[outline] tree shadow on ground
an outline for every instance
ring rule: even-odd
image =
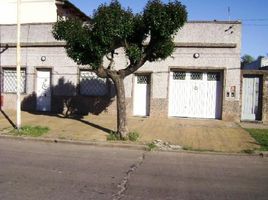
[[[114,132],[113,131],[100,125],[89,122],[83,119],[84,117],[91,114],[96,115],[107,112],[107,108],[111,105],[114,100],[115,94],[112,83],[109,81],[104,82],[100,80],[82,80],[78,86],[75,86],[71,81],[65,81],[64,76],[58,80],[57,85],[48,88],[42,92],[43,95],[38,95],[34,92],[23,99],[22,104],[22,110],[37,115],[44,115],[53,116],[61,118],[67,118],[75,120],[93,127],[108,133]],[[88,85],[91,90],[95,87],[100,88],[101,92],[96,91],[89,93],[94,95],[81,95],[81,85],[84,86]],[[51,102],[49,107],[51,111],[47,112],[37,111],[42,109],[42,104],[46,105],[46,98],[50,98]],[[104,94],[101,96],[96,96],[97,93]]]

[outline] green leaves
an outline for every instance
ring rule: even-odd
[[[183,26],[187,19],[187,12],[185,7],[178,1],[170,2],[167,4],[162,3],[160,0],[150,0],[144,10],[144,22],[146,27],[149,27],[151,38],[148,48],[150,53],[149,58],[150,61],[167,58],[173,51],[174,47],[172,43],[173,39],[173,35]]]
[[[172,54],[175,46],[172,40],[173,39],[164,39],[156,42],[152,45],[150,47],[150,51],[152,52],[148,58],[150,62],[161,59],[165,59]]]
[[[126,54],[131,62],[134,63],[138,62],[141,58],[142,54],[142,52],[140,48],[137,44],[133,44],[129,45],[129,46],[126,51]]]
[[[98,37],[98,41],[108,49],[108,51],[111,51],[121,46],[122,46],[124,40],[129,37],[133,34],[134,26],[134,16],[130,9],[124,10],[120,4],[117,0],[113,0],[110,5],[102,4],[94,13],[92,21],[93,28],[92,30]]]
[[[168,37],[174,34],[179,28],[183,26],[187,19],[187,14],[185,6],[184,6],[179,2],[178,1],[170,2],[167,4],[162,3],[160,0],[150,0],[147,4],[147,5],[144,11],[144,17],[145,25],[150,28],[151,34],[154,35],[164,38]]]

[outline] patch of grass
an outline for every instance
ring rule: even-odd
[[[128,139],[133,142],[137,141],[140,136],[140,134],[138,132],[134,131],[135,132],[130,132],[128,135]]]
[[[147,144],[148,148],[148,151],[153,151],[156,147],[157,149],[157,145],[152,142],[152,143]]]
[[[15,129],[14,132],[13,130],[14,135],[20,136],[24,136],[39,137],[45,134],[49,131],[49,128],[47,127],[36,126],[32,126],[26,125],[28,126],[23,126],[19,131]]]
[[[250,134],[257,142],[261,147],[257,150],[264,151],[268,151],[268,129],[246,129]]]
[[[107,136],[107,140],[110,141],[124,141],[129,140],[134,142],[137,141],[140,136],[138,132],[130,132],[126,138],[121,138],[119,134],[116,134],[118,133],[113,131],[108,135]]]
[[[118,132],[111,131],[109,135],[107,135],[107,140],[110,141],[118,141],[122,140],[119,134],[116,133]]]

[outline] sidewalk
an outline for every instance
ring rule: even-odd
[[[182,119],[174,118],[165,119],[161,118],[145,118],[131,117],[128,119],[130,131],[137,131],[141,136],[138,143],[149,143],[156,139],[159,139],[174,144],[180,145],[188,149],[197,150],[206,150],[226,152],[240,152],[244,150],[253,149],[259,147],[255,143],[254,139],[243,129],[236,123],[217,120]],[[72,119],[61,116],[40,114],[33,114],[25,112],[22,112],[22,125],[34,125],[47,126],[50,130],[48,134],[44,135],[43,138],[90,141],[106,141],[106,136],[112,131],[116,131],[116,117],[106,114],[98,116],[89,115],[82,118]],[[12,129],[12,126],[6,118],[7,117],[15,124],[16,116],[14,111],[5,111],[6,117],[0,112],[0,133],[4,134]]]

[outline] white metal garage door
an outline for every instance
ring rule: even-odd
[[[220,72],[195,72],[179,71],[170,72],[169,102],[169,116],[187,117],[198,118],[221,118],[221,108],[222,90],[221,77]]]

